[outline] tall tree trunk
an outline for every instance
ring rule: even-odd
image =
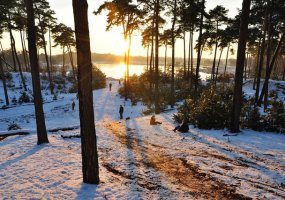
[[[223,51],[224,48],[222,48],[220,52],[220,54],[216,69],[216,73],[215,84],[215,86],[218,78],[219,68],[219,67],[221,59],[221,58]]]
[[[245,53],[248,34],[248,29],[249,17],[251,0],[243,0],[241,16],[241,21],[240,25],[239,38],[238,46],[237,59],[236,65],[235,80],[234,93],[232,111],[231,121],[230,128],[231,132],[239,132],[240,116],[241,109],[242,105],[242,96],[243,74],[245,57]]]
[[[267,72],[266,75],[262,90],[258,101],[258,105],[261,105],[261,103],[267,88],[268,88],[269,79],[271,74],[277,57],[281,47],[283,41],[285,36],[285,33],[283,32],[281,37],[275,50],[274,54],[272,58]]]
[[[86,0],[73,0],[73,9],[75,25],[76,44],[77,52],[78,74],[78,88],[79,104],[80,124],[81,142],[82,162],[83,182],[88,183],[95,184],[99,184],[99,167],[98,162],[97,143],[95,127],[94,120],[93,99],[92,90],[92,63],[91,58],[90,43],[88,21],[88,17],[87,13],[88,5]]]
[[[197,57],[197,61],[196,70],[195,81],[194,96],[194,100],[197,101],[198,95],[198,83],[199,73],[201,58],[201,54],[202,38],[203,21],[204,14],[203,14],[205,7],[205,0],[202,0],[202,2],[201,6],[202,6],[201,10],[199,26],[199,33],[198,42]]]
[[[283,67],[283,72],[282,77],[282,81],[285,81],[285,66],[284,66]],[[283,66],[284,64],[283,62]]]
[[[62,75],[64,78],[66,74],[65,63],[65,46],[61,47],[63,48],[62,51],[63,49],[62,55],[63,53],[62,60],[63,58],[62,63]]]
[[[226,71],[228,62],[228,57],[230,48],[230,44],[229,42],[226,55],[226,59],[224,69],[224,77],[226,75]]]
[[[147,60],[146,64],[147,62],[146,68],[147,66],[147,73],[149,69],[149,62],[148,64],[149,58],[149,45],[147,45]]]
[[[257,89],[256,88],[256,84],[258,71],[259,67],[258,69],[259,63],[259,59],[261,51],[261,45],[260,47],[261,42],[261,38],[259,38],[258,47],[258,51],[256,59],[256,63],[254,75],[253,90]]]
[[[22,30],[20,30],[20,36],[22,47],[22,51],[24,60],[25,66],[26,71],[28,71],[28,67],[27,62],[25,50],[23,41],[24,39],[23,40]]]
[[[48,77],[50,85],[50,90],[51,94],[54,94],[54,87],[51,73],[49,61],[48,56],[46,45],[46,43],[43,31],[42,30],[42,34],[41,36],[44,43],[43,46],[45,57],[46,62],[47,66]]]
[[[124,49],[124,65],[125,69],[124,76],[124,84],[125,98],[125,102],[128,98],[128,89],[127,74],[127,49]],[[128,33],[124,32],[124,42],[127,43],[127,34]]]
[[[72,68],[73,76],[75,83],[76,81],[76,73],[74,64],[73,59],[73,57],[72,53],[71,48],[72,47],[68,46],[68,49],[70,61]]]
[[[193,70],[194,72],[193,66],[194,62],[193,64],[193,51],[194,53],[193,48],[193,27],[190,32],[190,41],[192,42],[190,42],[191,58],[190,74],[190,89],[192,90],[194,80],[193,79]]]
[[[27,18],[28,40],[29,52],[32,80],[33,88],[34,102],[37,128],[38,144],[46,143],[50,142],[48,140],[45,122],[45,120],[43,108],[43,103],[42,99],[40,82],[39,73],[39,69],[37,53],[36,42],[36,35],[35,22],[34,15],[33,0],[26,0],[27,14]]]
[[[21,62],[20,61],[18,55],[16,51],[15,42],[13,35],[12,34],[12,38],[13,44],[12,42],[13,46],[13,49],[16,60],[18,64],[19,71],[22,83],[25,91],[27,91],[26,83],[25,80],[22,70]]]
[[[185,40],[186,34],[184,30],[183,35],[183,50],[184,54],[183,61],[183,72],[184,78],[186,81],[186,41]]]
[[[261,46],[260,58],[259,62],[258,71],[256,82],[256,86],[255,101],[256,105],[258,102],[259,93],[260,87],[260,82],[263,65],[264,59],[265,46],[265,42],[268,24],[268,5],[266,8],[264,23],[264,27],[262,39]]]
[[[149,75],[150,81],[150,91],[152,94],[153,89],[153,67],[154,59],[153,61],[154,55],[154,33],[155,35],[154,31],[155,17],[156,9],[154,9],[153,17],[152,22],[152,29],[151,44],[151,50],[150,65],[150,77]],[[153,99],[151,94],[150,100],[152,101],[150,102],[153,102]]]
[[[155,39],[156,37],[155,44],[155,112],[156,114],[160,113],[159,96],[159,16],[160,8],[159,10],[160,2],[159,0],[156,0],[156,4],[155,21]]]
[[[219,27],[218,22],[217,20],[216,27],[216,38],[215,47],[214,56],[212,68],[211,79],[213,84],[215,81],[215,73],[216,57],[218,46],[218,25]]]
[[[244,67],[244,80],[247,80],[247,74],[248,60],[248,53],[246,53],[246,55]]]
[[[127,61],[127,67],[126,65],[127,71],[127,84],[128,92],[130,89],[130,82],[129,71],[130,59],[130,55],[131,41],[132,41],[131,36],[132,33],[129,33],[129,42],[128,46]]]
[[[272,11],[272,1],[270,1],[271,7],[269,16],[268,25],[268,32],[267,47],[266,64],[266,75],[265,79],[267,79],[269,80],[271,74],[270,69],[271,50],[272,36]],[[266,111],[268,104],[268,81],[267,84],[264,84],[265,89],[264,90],[264,111]],[[261,98],[261,101],[259,100],[258,104],[263,100]],[[278,55],[276,55],[276,59],[277,57]],[[278,54],[278,52],[276,53]],[[281,39],[282,41],[282,38]]]
[[[175,35],[174,30],[175,32],[176,16],[177,2],[178,1],[174,0],[174,4],[173,17],[173,21],[171,31],[172,39],[171,37],[172,43],[172,65],[171,82],[171,108],[173,108],[175,103],[175,85],[174,87],[175,82],[174,78],[175,70]]]
[[[51,36],[51,31],[49,27],[49,52],[50,56],[49,54],[50,62],[50,70],[51,74],[53,74],[53,70],[52,57],[52,51]]]
[[[27,51],[26,42],[25,42],[27,38],[26,37],[26,30],[24,30],[23,33],[23,41],[24,49],[27,61],[28,67],[28,71],[31,71],[29,64],[30,63],[29,56]]]
[[[191,56],[190,58],[191,54],[191,31],[189,32],[189,36],[188,51],[188,56],[187,71],[187,77],[190,85],[190,89],[192,87],[191,84],[191,78],[193,77],[190,77],[190,62]]]
[[[166,71],[167,65],[167,45],[168,47],[167,42],[168,42],[166,39],[165,44],[165,56],[164,69],[164,73],[166,73],[167,69]]]
[[[9,28],[10,38],[11,51],[13,62],[13,71],[16,72],[17,71],[17,67],[16,62],[14,50],[13,36],[11,28]]]
[[[9,99],[7,90],[6,81],[5,73],[3,67],[1,59],[0,62],[0,75],[2,76],[2,80],[4,93],[6,104],[7,107],[9,104]]]

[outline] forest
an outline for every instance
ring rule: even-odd
[[[285,131],[285,0],[236,0],[240,6],[233,18],[232,11],[217,0],[214,7],[208,7],[208,0],[109,0],[96,2],[97,8],[90,10],[91,0],[71,0],[74,27],[61,23],[51,5],[52,0],[0,0],[0,151],[0,198],[7,199],[281,199],[285,198],[285,175],[284,171]],[[124,45],[120,54],[91,52],[93,48],[101,49],[92,43],[91,30],[96,25],[90,19],[90,14],[94,17],[106,16],[105,33],[118,28]],[[143,57],[135,50],[138,45],[145,51]],[[104,64],[114,67],[105,72]],[[138,71],[136,65],[143,66],[143,71]],[[115,73],[123,74],[119,79]],[[140,44],[136,43],[139,36]]]

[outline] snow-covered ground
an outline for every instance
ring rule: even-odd
[[[70,131],[49,132],[49,144],[37,145],[37,140],[35,132],[35,123],[34,108],[32,104],[23,104],[4,110],[0,110],[0,133],[7,133],[8,124],[13,121],[32,134],[21,136],[12,136],[0,141],[0,199],[244,199],[248,198],[259,199],[285,199],[285,134],[257,132],[246,130],[236,136],[222,136],[228,131],[220,130],[201,130],[191,127],[189,133],[184,134],[171,131],[175,125],[172,118],[174,111],[157,115],[157,120],[162,122],[162,125],[149,126],[150,116],[144,116],[140,113],[146,108],[140,104],[132,106],[130,102],[126,102],[116,93],[119,86],[118,81],[112,81],[113,86],[110,92],[108,88],[94,91],[94,104],[100,168],[100,175],[101,183],[97,186],[82,183],[80,138],[65,139],[61,136],[77,135],[81,131],[77,128]],[[78,102],[75,94],[59,94],[58,100],[52,101],[52,95],[44,95],[45,102],[44,106],[47,128],[51,130],[60,127],[75,127],[79,126],[78,107]],[[124,105],[125,110],[124,117],[130,117],[130,120],[119,120],[119,105]],[[0,98],[4,99],[2,85],[0,85]],[[70,107],[73,100],[76,104],[74,112]],[[16,91],[9,90],[9,94],[12,98]]]

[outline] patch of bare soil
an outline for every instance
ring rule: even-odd
[[[144,158],[134,161],[139,162],[143,164],[144,166],[153,168],[154,169],[161,174],[164,174],[164,178],[173,184],[177,186],[177,189],[191,194],[193,198],[204,199],[225,199],[229,200],[234,199],[252,199],[247,197],[240,194],[236,193],[236,188],[232,185],[228,185],[212,177],[207,174],[199,172],[199,169],[191,164],[189,164],[185,158],[174,157],[165,154],[163,150],[165,148],[155,145],[153,145],[148,142],[138,138],[135,130],[127,128],[123,123],[113,122],[106,125],[106,126],[113,134],[117,136],[120,142],[133,150],[134,154],[143,154],[139,151],[144,151]],[[124,173],[105,165],[108,170],[116,174],[132,179],[134,177],[129,177]],[[158,187],[153,183],[152,183],[153,187],[150,188],[154,189]]]

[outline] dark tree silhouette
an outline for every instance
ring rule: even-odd
[[[38,140],[38,144],[46,143],[50,142],[48,140],[45,122],[45,120],[43,108],[43,103],[42,99],[40,82],[39,73],[39,69],[37,53],[36,42],[36,37],[35,20],[34,15],[33,0],[26,0],[27,13],[27,17],[28,21],[27,20],[28,40],[29,53],[32,79],[33,88],[34,100],[35,112],[36,116],[37,132]]]
[[[93,99],[92,92],[92,67],[90,46],[90,42],[88,21],[88,17],[87,13],[88,9],[88,5],[86,0],[73,0],[73,9],[75,26],[76,44],[77,53],[78,75],[78,91],[79,103],[80,125],[81,139],[82,161],[83,182],[93,184],[99,184],[99,169],[98,162],[97,143],[95,127],[94,120]]]
[[[239,132],[240,115],[242,103],[242,95],[243,75],[245,56],[246,45],[248,34],[248,29],[249,17],[251,0],[243,0],[240,29],[238,46],[237,57],[236,70],[235,75],[235,79],[234,94],[232,111],[231,122],[230,128],[231,132]]]

